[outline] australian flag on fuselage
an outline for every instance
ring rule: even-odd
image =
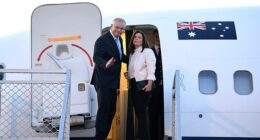
[[[235,27],[235,25],[233,21],[210,21],[206,22],[177,22],[178,35],[178,39],[181,40],[188,40],[207,39],[212,39],[231,40],[236,40],[237,38]]]

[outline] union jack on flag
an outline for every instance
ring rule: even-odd
[[[178,30],[188,29],[191,30],[197,29],[206,30],[206,24],[203,22],[178,22],[177,25]]]
[[[195,22],[189,21],[191,22],[177,22],[178,38],[180,40],[186,40],[205,39],[230,39],[234,40],[237,39],[236,31],[235,29],[235,25],[233,21],[213,21],[199,22]]]

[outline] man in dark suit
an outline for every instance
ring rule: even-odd
[[[123,62],[127,63],[128,59],[123,53],[122,39],[120,36],[124,29],[126,24],[125,20],[121,18],[115,18],[112,24],[109,32],[101,36],[96,40],[93,59],[95,63],[94,73],[93,74],[91,83],[95,86],[97,92],[98,100],[98,110],[96,120],[96,131],[95,140],[104,140],[107,136],[111,127],[112,120],[114,116],[116,109],[116,98],[117,90],[119,87],[120,80],[121,64]]]
[[[153,90],[150,102],[149,110],[150,124],[150,128],[151,140],[162,140],[164,136],[164,118],[163,114],[164,114],[163,95],[163,75],[162,66],[160,42],[158,31],[158,30],[153,31],[154,46],[152,49],[156,57],[156,67],[155,74],[156,80],[155,82],[156,88]]]

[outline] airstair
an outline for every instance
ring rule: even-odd
[[[24,70],[0,69],[0,73],[4,74],[8,79],[3,79],[0,83],[0,140],[69,140],[70,126],[70,84],[71,74],[70,70],[57,70],[53,71],[41,70]],[[53,80],[49,77],[58,76],[63,78],[63,80],[57,81]],[[36,79],[31,77],[43,76],[45,78],[42,80],[31,80]]]

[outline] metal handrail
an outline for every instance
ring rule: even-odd
[[[30,84],[65,84],[65,81],[35,81],[21,80],[3,80],[5,81],[0,81],[0,84],[25,84],[23,83]]]
[[[173,83],[173,97],[175,105],[174,104],[175,108],[175,121],[174,119],[175,123],[175,140],[181,140],[182,138],[181,123],[181,119],[180,102],[180,72],[181,71],[177,70],[176,69]]]
[[[0,73],[9,73],[24,74],[24,73],[27,74],[65,74],[67,73],[66,69],[54,70],[43,70],[27,69],[0,69]],[[39,81],[35,81],[21,80],[2,80],[4,81],[0,81],[0,84],[4,83],[8,84],[9,83],[13,83],[17,84],[24,83],[35,84],[39,84],[43,83],[41,84],[54,83],[65,83],[65,81],[63,80],[59,81],[57,80],[53,81],[55,80],[47,81],[48,80],[42,81],[43,80]]]
[[[66,75],[66,84],[64,98],[62,110],[60,122],[60,128],[58,136],[58,140],[64,140],[64,131],[65,127],[66,119],[70,119],[71,118],[66,118],[67,110],[68,108],[69,110],[68,106],[70,94],[69,95],[70,91],[71,75],[71,71],[68,69],[67,68]]]
[[[29,69],[0,69],[0,73],[30,73],[45,74],[66,74],[66,69],[54,70],[45,70]]]

